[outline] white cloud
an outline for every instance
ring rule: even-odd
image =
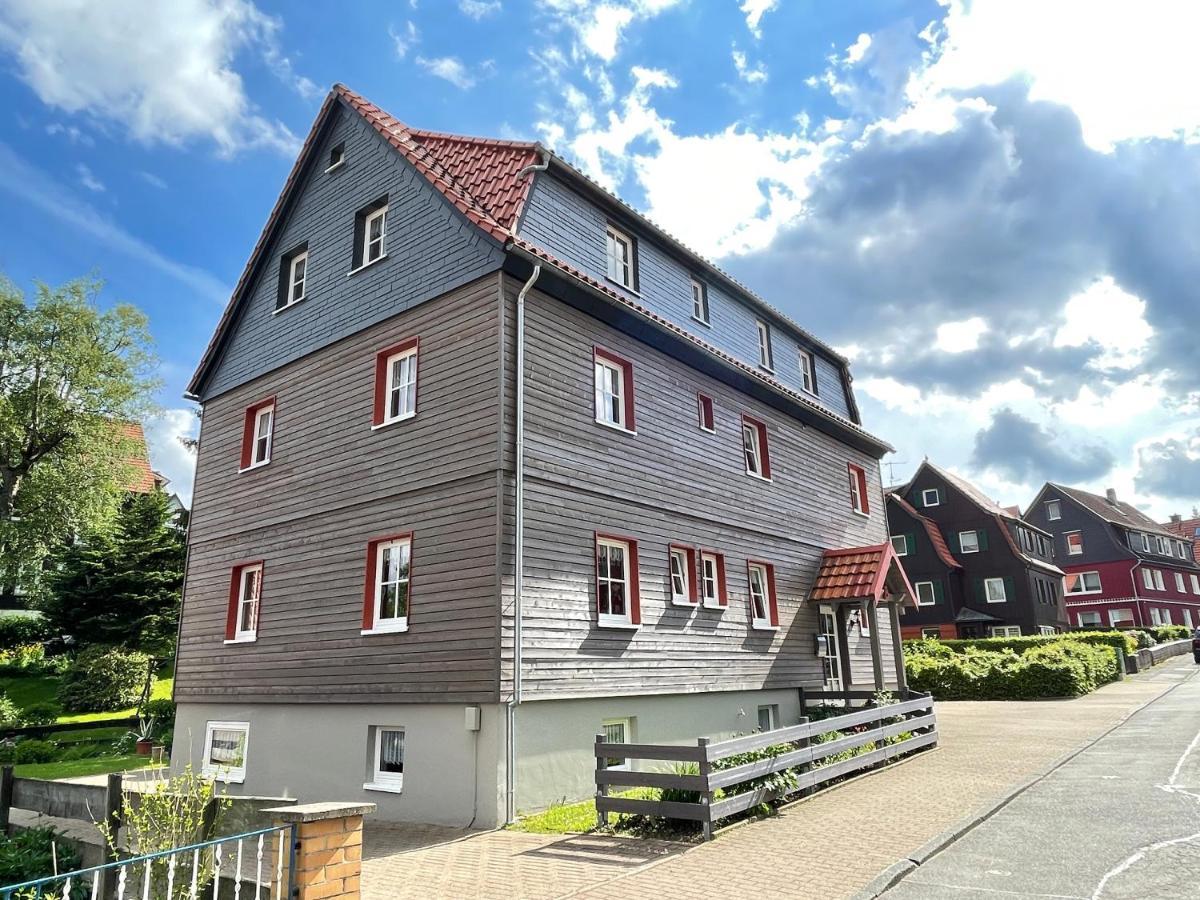
[[[166,190],[168,186],[167,182],[162,178],[150,172],[142,171],[138,173],[142,179],[155,188],[162,190]]]
[[[575,55],[585,57],[589,54],[608,64],[619,54],[621,41],[627,29],[636,21],[650,19],[679,4],[681,0],[574,0],[540,0],[541,6],[555,16],[560,24],[573,31],[578,41]]]
[[[469,89],[475,85],[477,79],[458,58],[450,56],[430,58],[419,56],[414,61],[431,74],[446,81],[463,90]]]
[[[765,65],[760,62],[752,66],[748,63],[746,54],[742,51],[734,49],[731,54],[738,77],[742,80],[752,84],[765,82],[769,78]]]
[[[389,25],[388,30],[389,35],[392,39],[394,48],[397,58],[404,60],[409,52],[419,41],[419,33],[413,21],[407,21],[402,29],[398,30],[393,26]]]
[[[1195,51],[1195,36],[1200,30],[1200,5],[1169,0],[1144,0],[1132,7],[1125,4],[1070,0],[1048,3],[1036,0],[940,0],[948,9],[942,28],[929,32],[939,42],[932,66],[909,86],[914,99],[952,89],[968,89],[1018,76],[1030,80],[1032,97],[1067,104],[1079,115],[1087,142],[1097,149],[1110,149],[1114,142],[1132,138],[1200,136],[1200,56]]]
[[[171,3],[142,3],[135,0],[53,3],[42,0],[8,0],[0,8],[0,48],[14,57],[19,74],[45,104],[71,114],[86,114],[98,120],[117,123],[139,142],[177,144],[199,139],[211,140],[223,155],[250,147],[266,147],[294,155],[300,142],[285,125],[258,114],[235,67],[236,56],[249,50],[258,54],[273,72],[304,94],[312,83],[296,75],[276,43],[280,22],[264,14],[248,0],[175,0]]]
[[[96,193],[101,193],[105,191],[106,187],[100,180],[96,178],[87,165],[81,163],[76,165],[76,171],[78,175],[80,183],[88,190]]]
[[[498,13],[501,9],[501,0],[459,0],[458,7],[463,14],[478,21],[484,18]]]
[[[854,44],[847,48],[844,62],[849,65],[855,65],[861,62],[872,43],[872,39],[870,35],[865,33],[860,33]]]
[[[93,138],[85,133],[75,125],[65,125],[58,122],[54,122],[46,126],[46,133],[51,136],[64,136],[73,144],[77,144],[90,147],[95,145]]]
[[[766,14],[777,7],[779,0],[743,0],[739,7],[745,16],[747,27],[756,38],[762,38],[761,21]]]
[[[199,428],[199,420],[192,409],[174,408],[164,410],[144,423],[144,429],[152,468],[169,479],[167,492],[179,494],[187,507],[191,505],[195,467],[195,455],[181,443],[180,438],[196,438]]]
[[[1054,335],[1054,345],[1061,347],[1083,346],[1092,343],[1104,348],[1104,352],[1090,364],[1096,368],[1134,369],[1143,359],[1154,332],[1145,319],[1146,304],[1143,300],[1121,289],[1110,276],[1105,276],[1068,300],[1063,311],[1063,322]]]
[[[943,352],[953,354],[971,351],[978,349],[981,337],[990,329],[987,323],[982,317],[977,316],[962,321],[941,323],[937,328],[935,346]]]
[[[92,238],[100,244],[156,269],[211,301],[224,305],[230,295],[230,288],[208,272],[172,260],[101,213],[12,151],[7,145],[0,143],[0,191],[6,192]]]

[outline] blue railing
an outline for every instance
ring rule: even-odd
[[[111,896],[121,900],[201,900],[220,900],[222,877],[232,879],[232,886],[226,895],[239,900],[244,896],[258,900],[280,900],[291,896],[296,844],[296,825],[271,827],[134,857],[77,871],[0,887],[0,900],[108,900]],[[253,892],[243,891],[243,880],[253,882]]]

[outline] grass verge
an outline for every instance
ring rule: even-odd
[[[50,780],[104,774],[148,767],[148,757],[133,755],[104,757],[58,762],[15,765],[14,772],[15,776]]]
[[[590,832],[597,829],[597,815],[594,798],[575,803],[554,805],[542,812],[522,817],[508,828],[515,831],[542,834],[561,834]],[[637,788],[614,795],[634,799],[658,799],[658,790],[653,788]],[[614,815],[609,818],[615,825],[626,816]]]
[[[4,693],[22,710],[34,705],[44,703],[56,703],[59,680],[57,676],[36,675],[32,676],[12,676],[0,678],[0,692]],[[113,719],[126,719],[137,713],[134,706],[124,710],[103,712],[67,713],[59,717],[58,723],[101,722]],[[151,699],[171,698],[173,680],[170,668],[157,673],[151,691]]]

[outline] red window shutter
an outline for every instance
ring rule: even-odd
[[[628,543],[629,549],[629,597],[631,624],[636,625],[641,625],[640,604],[640,578],[638,560],[637,543],[631,539]]]
[[[718,581],[718,597],[719,605],[723,607],[728,607],[728,597],[725,567],[725,560],[723,554],[716,554],[717,571]]]
[[[703,429],[711,431],[714,430],[714,415],[713,402],[712,398],[700,392],[698,400],[699,426]]]
[[[373,408],[373,425],[380,425],[384,422],[387,400],[388,358],[417,346],[419,356],[419,337],[413,337],[378,352],[376,356]],[[419,398],[419,388],[421,373],[420,361],[418,358],[414,403],[414,412]]]
[[[686,558],[689,574],[689,599],[692,604],[698,605],[700,601],[699,584],[696,574],[697,570],[697,556],[694,548],[688,548],[686,551]]]
[[[368,631],[372,629],[374,625],[375,586],[375,576],[377,561],[377,555],[378,541],[370,541],[368,545],[366,559],[366,568],[362,628]]]
[[[759,422],[755,422],[755,427],[758,428],[761,453],[762,476],[767,479],[771,479],[771,469],[769,448],[768,444],[767,429],[765,423]]]
[[[778,606],[774,566],[767,563],[766,567],[768,593],[769,615],[770,624],[774,627],[778,627],[779,623]]]
[[[234,640],[236,632],[239,594],[243,566],[233,566],[227,612],[225,632],[225,640]]]

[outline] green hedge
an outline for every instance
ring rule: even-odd
[[[1190,638],[1193,631],[1186,626],[1182,625],[1167,625],[1163,626],[1152,627],[1150,630],[1156,641],[1161,643]]]
[[[57,699],[66,710],[76,712],[114,711],[132,706],[139,700],[150,670],[150,657],[143,653],[115,648],[94,647],[81,652],[71,664],[62,678]]]
[[[0,615],[0,650],[10,650],[22,645],[44,642],[53,636],[53,628],[42,616],[9,615]]]
[[[1120,648],[1129,656],[1137,651],[1137,639],[1133,634],[1121,631],[1079,631],[1064,634],[970,639],[934,640],[924,639],[904,642],[906,653],[911,647],[914,652],[931,653],[927,645],[934,644],[955,652],[961,652],[969,648],[993,651],[1012,650],[1020,654],[1033,647],[1051,645],[1065,640]]]
[[[938,700],[993,700],[1030,699],[1079,696],[1119,677],[1119,664],[1117,652],[1111,646],[1059,638],[1057,642],[1028,646],[1020,656],[1010,647],[992,650],[968,646],[956,652],[927,654],[911,648],[906,654],[906,670],[910,689],[930,692]]]

